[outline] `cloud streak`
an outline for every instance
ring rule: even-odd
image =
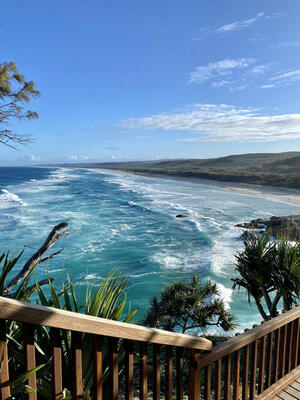
[[[72,154],[74,155],[68,155],[67,157],[69,160],[76,161],[88,160],[92,157],[89,156],[81,155]]]
[[[272,78],[271,79],[271,80],[276,82],[291,83],[295,82],[300,80],[300,69],[295,70],[291,71],[290,71],[286,73],[282,73]]]
[[[276,71],[276,63],[258,64],[256,59],[250,58],[240,58],[238,59],[226,59],[219,61],[210,63],[206,65],[199,66],[192,72],[190,74],[188,82],[190,84],[201,84],[210,81],[212,88],[226,88],[231,91],[237,90],[254,89],[265,89],[295,84],[300,81],[300,69],[296,69],[289,71]]]
[[[300,114],[263,115],[259,109],[249,108],[241,108],[223,104],[194,104],[181,112],[171,113],[163,113],[141,118],[128,119],[122,122],[119,127],[126,130],[150,130],[178,132],[189,134],[193,133],[193,137],[184,137],[176,140],[186,142],[222,142],[245,141],[254,141],[258,142],[267,141],[274,141],[286,139],[300,139]]]
[[[296,47],[300,46],[300,41],[290,41],[288,42],[284,42],[278,43],[274,45],[271,45],[270,48],[271,49],[283,48],[290,47]]]
[[[239,59],[226,59],[216,62],[207,64],[206,66],[201,66],[197,67],[195,71],[191,72],[190,75],[189,83],[195,83],[200,84],[208,80],[226,76],[232,75],[234,71],[244,69],[248,67],[256,61],[250,58],[241,58]]]
[[[219,34],[225,33],[242,29],[246,28],[250,26],[259,20],[266,18],[265,14],[263,12],[259,12],[255,17],[245,20],[241,21],[237,21],[229,24],[226,24],[218,28],[213,31],[214,33]]]
[[[246,29],[250,27],[259,21],[276,19],[287,16],[285,14],[280,12],[276,13],[277,12],[267,15],[263,12],[258,12],[254,17],[243,20],[240,20],[225,24],[216,28],[209,27],[202,29],[201,36],[194,39],[197,40],[202,40],[214,35],[217,36],[229,34],[232,32],[241,30]],[[257,34],[254,39],[255,41],[257,38]]]

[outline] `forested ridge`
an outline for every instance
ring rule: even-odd
[[[258,153],[238,155],[232,155],[224,157],[205,159],[186,159],[147,161],[120,162],[73,164],[66,164],[70,166],[109,169],[138,173],[150,174],[169,175],[181,177],[190,177],[222,181],[273,186],[300,189],[300,152],[285,152],[281,153]]]

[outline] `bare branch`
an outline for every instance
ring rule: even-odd
[[[39,264],[44,262],[55,257],[55,256],[59,254],[63,251],[64,251],[64,249],[60,249],[60,250],[52,254],[51,255],[44,258],[39,261]],[[58,237],[57,241],[59,239]],[[60,235],[59,237],[61,237]]]
[[[41,286],[49,284],[49,281],[52,282],[54,281],[54,278],[47,278],[37,282],[39,286]],[[29,294],[34,290],[35,290],[36,286],[36,283],[32,285],[27,288],[26,292]]]
[[[29,295],[33,292],[36,288],[37,283],[38,283],[39,286],[41,286],[49,284],[49,281],[52,282],[54,281],[54,278],[46,278],[28,287],[26,290],[26,294]],[[14,293],[4,293],[4,297],[6,297],[13,298],[16,292],[12,292]]]
[[[10,293],[13,288],[17,285],[32,272],[35,267],[41,262],[43,254],[53,246],[56,242],[58,240],[63,236],[69,234],[68,229],[63,232],[59,233],[62,229],[67,227],[69,223],[63,222],[54,227],[50,233],[46,240],[39,250],[26,262],[21,272],[14,277],[7,285],[4,290],[5,293]],[[51,256],[54,257],[55,254]]]

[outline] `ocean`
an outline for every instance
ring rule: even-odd
[[[227,185],[209,181],[190,181],[133,175],[125,173],[103,170],[60,168],[12,168],[0,168],[0,252],[15,254],[25,248],[22,262],[18,265],[19,270],[28,258],[40,247],[54,225],[64,221],[69,223],[70,235],[62,238],[52,250],[64,248],[64,252],[46,264],[39,265],[36,271],[37,279],[45,278],[48,270],[58,288],[68,273],[76,286],[80,302],[84,301],[86,286],[96,287],[111,270],[115,269],[129,276],[129,292],[128,299],[133,307],[139,308],[135,321],[141,320],[149,306],[150,298],[159,294],[164,285],[180,279],[189,279],[194,273],[204,281],[211,279],[216,281],[225,303],[235,316],[239,331],[261,320],[254,304],[250,307],[244,290],[232,292],[232,277],[236,276],[234,255],[243,249],[241,238],[242,229],[236,228],[235,224],[248,221],[254,218],[295,214],[300,214],[300,203],[294,200],[268,196],[268,189],[264,195],[257,195],[228,190]],[[185,214],[187,218],[175,218],[179,214]],[[209,333],[220,333],[214,330]]]

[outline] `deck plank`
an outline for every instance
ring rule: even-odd
[[[292,396],[284,391],[279,394],[278,395],[279,398],[283,400],[295,400],[295,397]]]
[[[294,382],[289,386],[293,386],[292,387],[300,392],[300,383],[299,383],[296,381]]]
[[[300,392],[297,388],[299,387],[300,366],[299,366],[293,370],[271,386],[260,394],[260,395],[255,398],[257,400],[300,400]],[[293,385],[296,384],[296,388],[294,388],[290,385]],[[289,392],[288,390],[290,386],[292,390]]]
[[[300,393],[299,391],[295,389],[290,386],[289,387],[285,389],[285,393],[286,392],[297,399],[298,400],[300,400]]]

